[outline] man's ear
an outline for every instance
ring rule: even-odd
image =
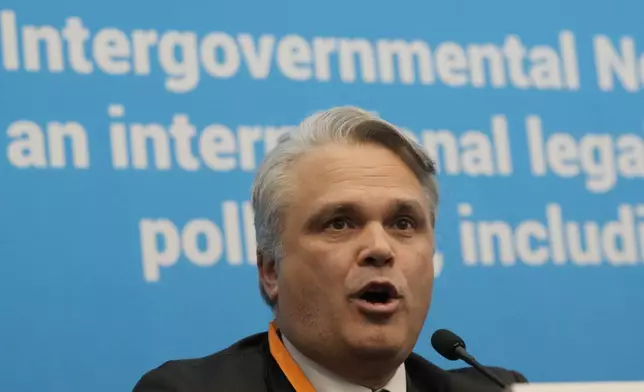
[[[257,259],[257,266],[259,275],[260,283],[266,299],[273,303],[277,302],[278,290],[278,271],[276,261],[272,258],[268,257],[258,250],[256,255]]]

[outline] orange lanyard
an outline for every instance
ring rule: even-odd
[[[268,335],[270,351],[272,355],[287,378],[296,391],[297,392],[316,392],[310,381],[306,377],[300,368],[290,355],[277,333],[277,329],[273,321],[269,325]]]

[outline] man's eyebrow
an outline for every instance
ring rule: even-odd
[[[425,210],[420,202],[414,199],[396,199],[390,204],[389,209],[390,213],[412,213],[419,214],[424,216]]]
[[[311,216],[307,220],[306,227],[313,227],[318,224],[321,224],[324,219],[331,216],[338,215],[355,214],[359,211],[359,207],[355,203],[349,202],[329,202],[317,208]]]

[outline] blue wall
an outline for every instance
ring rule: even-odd
[[[128,391],[144,372],[166,360],[209,354],[248,334],[264,330],[271,317],[257,291],[249,192],[254,170],[279,133],[315,111],[338,105],[360,105],[407,129],[434,154],[439,163],[442,198],[437,233],[440,254],[434,300],[417,351],[442,366],[453,367],[430,350],[429,337],[436,328],[451,328],[466,338],[473,353],[484,363],[516,368],[535,381],[644,379],[641,354],[644,344],[644,7],[639,1],[516,2],[328,1],[315,3],[243,1],[112,2],[5,0],[0,7],[0,367],[0,383],[9,391]]]

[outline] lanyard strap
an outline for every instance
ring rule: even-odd
[[[315,392],[314,388],[290,354],[277,334],[277,329],[273,321],[269,325],[268,335],[270,351],[273,357],[286,377],[297,392]]]

